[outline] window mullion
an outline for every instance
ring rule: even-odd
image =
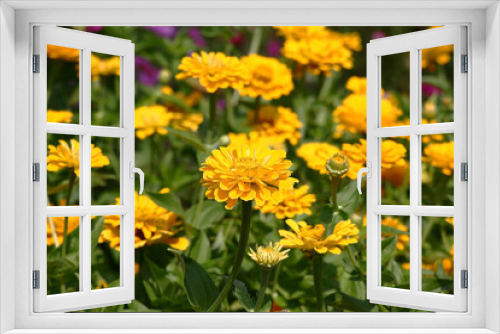
[[[420,193],[420,164],[419,136],[413,130],[419,124],[420,106],[420,88],[419,53],[418,49],[411,49],[410,54],[410,125],[411,129],[410,138],[410,208],[412,209],[418,206],[420,203],[419,197]],[[419,265],[421,256],[420,251],[420,245],[419,222],[420,218],[411,209],[410,220],[410,290],[412,294],[418,292],[420,285],[420,276],[421,266]]]
[[[81,232],[81,248],[80,267],[83,272],[81,276],[82,291],[89,294],[91,290],[91,216],[90,211],[83,216],[80,234]],[[81,166],[80,183],[82,190],[82,204],[86,207],[90,208],[91,202],[91,134],[89,130],[88,132],[81,136],[80,156]],[[81,77],[82,92],[81,99],[82,103],[81,108],[81,113],[82,125],[90,129],[91,124],[91,52],[88,47],[83,50],[83,59],[80,73]]]

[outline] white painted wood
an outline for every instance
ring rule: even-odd
[[[371,302],[427,310],[455,311],[462,312],[467,311],[467,289],[461,289],[460,270],[467,270],[467,182],[461,182],[459,167],[461,162],[467,162],[467,75],[460,72],[461,54],[467,54],[466,27],[455,26],[429,30],[370,41],[367,50],[368,74],[367,161],[372,163],[373,177],[367,181],[368,192],[367,205],[367,240],[368,244],[367,259],[368,272],[367,279],[367,295]],[[421,125],[421,50],[444,45],[454,45],[454,123]],[[454,295],[446,295],[421,291],[421,216],[451,217],[455,218],[454,233]],[[454,174],[454,207],[421,206],[421,167],[422,163],[421,150],[421,135],[437,133],[454,133],[455,148],[454,163],[457,169]],[[389,128],[380,128],[381,107],[380,102],[381,90],[380,81],[381,71],[380,60],[381,56],[410,51],[410,126]],[[410,215],[410,290],[381,287],[381,243],[380,220],[383,214]],[[381,206],[380,179],[380,137],[410,135],[410,206]]]
[[[491,29],[485,30],[485,23],[498,27],[498,17],[493,17],[486,23],[484,10],[478,10],[478,1],[451,2],[441,1],[423,2],[417,1],[391,2],[390,10],[381,9],[379,1],[370,2],[371,9],[362,4],[359,9],[338,9],[337,3],[349,8],[359,3],[351,1],[330,1],[319,6],[310,1],[302,3],[302,10],[293,9],[291,1],[283,8],[272,7],[273,2],[247,4],[246,10],[228,9],[213,5],[213,1],[177,4],[167,10],[158,9],[159,3],[150,4],[155,10],[142,10],[133,2],[133,10],[122,9],[130,2],[121,2],[111,6],[109,2],[84,1],[80,2],[51,2],[51,9],[69,5],[74,9],[43,11],[36,10],[16,11],[16,66],[15,124],[11,110],[2,110],[16,129],[16,241],[15,254],[16,290],[15,311],[17,333],[242,333],[289,333],[492,333],[485,329],[486,304],[492,321],[498,322],[498,315],[488,306],[498,305],[498,299],[489,293],[485,304],[485,282],[498,289],[498,275],[485,275],[485,257],[492,244],[500,244],[498,235],[489,233],[488,238],[493,242],[485,243],[485,226],[496,224],[497,220],[485,219],[485,150],[485,112],[495,115],[498,108],[486,108],[486,102],[498,97],[498,72],[490,71],[490,67],[498,66],[498,54],[489,52],[485,60],[485,40],[492,46],[499,45]],[[31,40],[31,25],[35,23],[70,25],[114,25],[118,26],[139,25],[250,25],[309,25],[356,26],[419,25],[453,24],[469,22],[472,43],[468,46],[471,53],[469,84],[472,83],[469,102],[474,122],[469,122],[470,146],[473,150],[470,171],[472,194],[469,204],[473,226],[472,242],[468,247],[472,255],[469,260],[471,281],[469,291],[471,308],[465,313],[344,313],[310,314],[285,313],[263,314],[65,314],[58,313],[32,314],[32,293],[30,277],[32,266],[32,183],[30,179],[32,143],[30,135],[33,128],[31,92],[32,76],[30,72]],[[500,188],[488,183],[488,197],[494,203]],[[498,141],[488,141],[488,156],[497,155]],[[455,5],[471,5],[472,10],[456,10]],[[114,10],[108,11],[95,9],[104,3]],[[444,4],[445,10],[429,9],[437,3]],[[492,123],[488,117],[489,126],[496,131],[499,122]],[[47,6],[48,1],[38,1],[36,6]],[[10,143],[2,146],[2,153],[11,147]],[[204,6],[215,6],[217,10],[206,10]],[[224,6],[237,5],[232,2],[224,2]],[[485,77],[489,80],[488,90],[485,87]],[[406,5],[413,10],[400,10]],[[3,95],[2,102],[10,96]],[[270,8],[262,9],[268,3]]]
[[[134,161],[134,45],[128,41],[68,29],[39,26],[35,28],[34,48],[36,54],[40,54],[40,73],[34,75],[34,134],[34,162],[40,162],[40,182],[34,185],[34,237],[35,243],[34,270],[40,270],[40,289],[33,290],[34,298],[34,312],[62,312],[93,308],[102,305],[116,305],[130,302],[134,295],[134,245],[133,241],[134,229],[134,183],[128,176],[128,169],[123,161]],[[80,124],[58,124],[46,122],[47,60],[47,47],[50,44],[80,49]],[[80,287],[79,292],[51,295],[47,295],[46,217],[63,217],[66,216],[80,216],[80,262],[79,267]],[[47,133],[67,134],[79,136],[80,148],[80,205],[63,207],[47,206],[46,160],[47,150]],[[91,220],[93,215],[122,214],[121,236],[124,241],[121,246],[120,259],[121,282],[119,287],[95,291],[91,290]],[[91,126],[91,52],[100,52],[120,56],[122,60],[121,93],[120,128]],[[112,137],[119,138],[121,147],[120,166],[121,197],[126,199],[121,205],[100,206],[91,206],[91,146],[92,136]]]

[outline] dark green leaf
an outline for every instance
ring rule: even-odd
[[[213,200],[204,200],[201,205],[201,210],[199,204],[192,206],[186,213],[186,222],[196,228],[201,230],[206,229],[211,227],[213,223],[218,223],[223,219],[227,212],[224,208],[224,204],[217,202]],[[200,209],[199,216],[196,220],[196,218],[198,209]]]
[[[93,220],[93,224],[91,234],[91,250],[94,250],[97,246],[99,238],[100,235],[103,229],[104,221],[104,217],[100,217],[94,221]]]
[[[382,245],[381,259],[382,265],[386,264],[388,260],[392,257],[396,250],[397,238],[396,236],[391,236],[393,237],[387,238],[382,240],[381,247]]]
[[[409,235],[409,232],[398,230],[400,229],[395,228],[390,226],[382,225],[382,233],[384,234],[388,234],[405,235]]]
[[[251,297],[246,286],[245,286],[244,282],[237,280],[235,280],[233,284],[234,286],[234,294],[237,298],[240,303],[245,309],[248,312],[253,312],[255,308],[255,302],[254,298]]]
[[[338,192],[337,197],[337,202],[340,210],[344,212],[349,216],[350,214],[354,213],[357,207],[360,196],[357,191],[357,185],[356,181],[351,181]]]
[[[188,144],[198,151],[205,152],[207,152],[207,149],[199,137],[198,137],[194,134],[190,132],[183,131],[172,128],[166,128],[168,131],[168,133],[174,135]]]
[[[218,292],[214,282],[202,266],[191,258],[184,255],[177,251],[173,251],[177,258],[180,259],[181,267],[183,266],[184,276],[184,286],[190,303],[195,311],[200,312],[205,312],[210,307],[217,297],[219,292]]]
[[[175,195],[170,193],[164,194],[155,193],[151,192],[146,192],[149,198],[150,198],[158,205],[170,211],[171,211],[184,218],[185,213],[183,209],[179,199]]]
[[[191,248],[189,255],[199,263],[205,263],[211,259],[211,253],[210,242],[205,232],[204,231],[200,231],[199,235],[193,240]]]

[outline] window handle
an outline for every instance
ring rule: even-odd
[[[357,187],[359,194],[362,194],[361,186],[362,180],[362,176],[365,172],[367,174],[367,178],[371,178],[371,162],[367,162],[367,167],[363,168],[360,169],[357,173]]]
[[[129,163],[130,178],[133,179],[134,179],[135,175],[134,175],[135,173],[139,174],[140,180],[140,189],[139,194],[142,194],[144,189],[144,172],[139,168],[134,167],[134,163],[132,162]]]

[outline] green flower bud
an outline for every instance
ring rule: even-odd
[[[327,160],[326,164],[326,168],[328,172],[329,172],[331,177],[340,177],[346,174],[349,170],[349,164],[346,156],[341,153],[337,152],[331,158]]]

